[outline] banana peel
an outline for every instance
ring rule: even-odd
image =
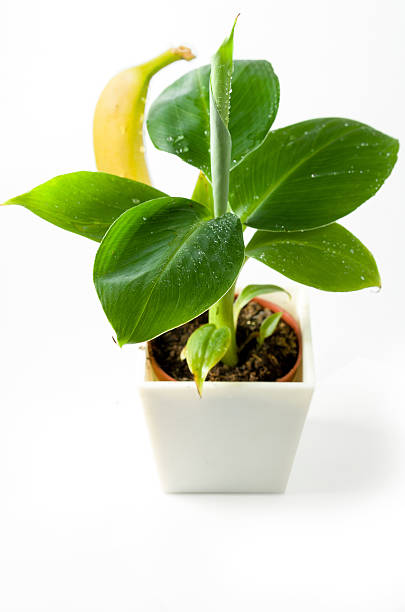
[[[176,48],[172,48],[148,62],[123,71],[118,74],[109,81],[100,96],[96,106],[93,125],[93,138],[97,169],[102,171],[148,184],[151,184],[150,178],[145,158],[145,151],[143,134],[145,103],[151,77],[164,67],[181,59],[189,61],[195,57],[189,48],[181,46]]]

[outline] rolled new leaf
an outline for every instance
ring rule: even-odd
[[[234,323],[236,327],[240,311],[247,303],[255,297],[265,294],[269,293],[278,292],[282,292],[286,293],[290,298],[291,296],[287,291],[282,288],[275,285],[267,284],[263,284],[261,285],[257,284],[253,284],[245,287],[241,292],[235,301],[233,306],[234,318]]]
[[[398,141],[362,123],[343,118],[327,118],[310,120],[271,132],[264,142],[231,172],[229,200],[232,210],[239,215],[243,223],[255,228],[273,231],[285,231],[304,230],[325,225],[347,215],[376,193],[391,172],[396,160],[399,146]]]
[[[266,338],[270,337],[276,330],[279,322],[282,316],[282,312],[276,312],[271,315],[264,320],[260,328],[259,332],[258,345],[261,346]]]
[[[374,258],[368,249],[353,235],[341,225],[335,223],[318,229],[301,232],[279,232],[257,231],[246,248],[247,254],[297,282],[327,291],[342,292],[358,290],[368,287],[377,287],[381,285],[380,276]]]
[[[148,185],[106,173],[82,171],[58,176],[40,185],[29,192],[11,199],[4,204],[19,204],[47,221],[61,228],[93,240],[100,242],[111,224],[125,211],[147,201],[167,195]]]
[[[211,171],[214,207],[214,215],[218,217],[226,213],[228,204],[229,180],[229,173],[231,161],[231,136],[228,129],[231,91],[231,82],[233,66],[233,37],[236,19],[230,35],[222,44],[212,59],[210,79],[210,139],[211,161]]]
[[[94,268],[94,280],[97,292],[105,312],[116,333],[119,344],[136,343],[151,339],[198,316],[221,298],[231,287],[241,268],[244,258],[244,247],[241,223],[232,212],[213,220],[205,207],[189,199],[165,197],[153,200],[126,211],[109,229],[100,246],[96,256]]]
[[[147,128],[153,144],[159,149],[178,156],[184,161],[200,169],[209,177],[211,176],[210,147],[209,84],[211,67],[206,65],[188,73],[169,86],[152,104],[147,118]],[[231,111],[228,127],[232,141],[231,168],[237,164],[261,143],[269,131],[277,113],[279,101],[279,82],[270,63],[264,60],[235,60],[232,78],[232,90]]]
[[[184,351],[188,366],[194,377],[198,392],[201,397],[203,384],[209,372],[224,356],[230,344],[231,338],[231,330],[227,327],[222,327],[218,328],[213,324],[206,324],[196,329],[189,338]]]

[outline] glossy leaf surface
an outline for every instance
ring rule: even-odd
[[[104,238],[97,253],[94,268],[94,282],[106,315],[115,330],[120,345],[148,340],[188,321],[206,310],[223,296],[233,283],[243,262],[244,248],[241,225],[239,219],[231,213],[212,220],[205,207],[193,201],[181,198],[161,198],[140,205],[124,213],[113,225]]]
[[[330,118],[310,120],[271,132],[262,145],[248,156],[232,171],[230,179],[230,203],[232,208],[241,218],[242,222],[252,227],[274,231],[309,229],[328,224],[348,214],[376,193],[390,173],[397,159],[398,141],[366,125],[346,119]]]
[[[188,73],[167,88],[152,105],[148,116],[147,125],[150,137],[157,148],[179,156],[183,160],[201,169],[210,178],[210,141],[209,92],[210,66],[207,65]],[[271,127],[278,109],[279,95],[279,83],[270,63],[263,60],[235,60],[232,78],[232,89],[229,128],[232,140],[231,166],[235,165],[248,153],[260,144]]]
[[[222,327],[218,328],[213,324],[206,324],[196,329],[189,338],[185,350],[185,354],[188,366],[195,380],[199,394],[201,397],[203,384],[209,372],[224,356],[229,346],[231,339],[231,330],[227,327]]]
[[[264,320],[260,328],[258,342],[259,346],[263,344],[264,340],[272,335],[275,331],[282,316],[282,312],[276,312],[271,315]]]
[[[165,194],[150,186],[132,180],[101,172],[88,172],[82,171],[59,176],[54,178],[26,193],[10,200],[5,204],[17,204],[25,207],[47,221],[66,230],[76,233],[96,241],[101,241],[108,228],[123,212],[143,202],[164,196]]]
[[[352,291],[374,286],[380,286],[380,276],[374,258],[367,248],[354,236],[347,229],[336,223],[324,227],[303,232],[279,232],[257,231],[246,249],[248,255],[255,258],[288,277],[300,283],[328,291]]]
[[[253,284],[245,287],[241,292],[235,301],[233,306],[234,316],[234,323],[236,327],[239,315],[242,308],[251,300],[256,297],[260,295],[276,292],[284,292],[291,297],[289,293],[282,288],[278,286],[270,284]]]

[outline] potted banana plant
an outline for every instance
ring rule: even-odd
[[[264,60],[233,60],[234,27],[213,57],[211,64],[190,71],[167,88],[151,105],[146,124],[151,140],[158,149],[175,155],[200,170],[192,198],[173,197],[151,186],[144,158],[143,132],[145,101],[150,77],[164,66],[178,59],[192,59],[192,52],[180,46],[147,63],[116,75],[100,96],[94,119],[94,142],[98,172],[80,172],[59,176],[5,203],[21,205],[55,225],[100,243],[95,257],[94,274],[95,289],[120,345],[147,343],[136,376],[163,487],[168,492],[284,492],[314,388],[311,340],[307,301],[301,284],[327,291],[353,291],[381,284],[374,257],[357,238],[337,222],[375,194],[392,171],[398,152],[398,141],[358,121],[340,118],[314,119],[272,130],[279,103],[279,83],[270,63]],[[251,257],[296,282],[293,289],[267,284],[237,287],[238,275]],[[250,240],[245,239],[245,229],[255,230]]]

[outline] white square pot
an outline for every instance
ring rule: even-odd
[[[292,300],[288,302],[282,294],[271,294],[268,298],[283,307],[299,320],[302,334],[303,354],[302,363],[293,382],[205,382],[201,400],[193,382],[156,382],[146,359],[146,378],[138,385],[163,491],[174,493],[283,493],[286,487],[314,388],[314,374],[308,305],[304,290],[294,291]]]

